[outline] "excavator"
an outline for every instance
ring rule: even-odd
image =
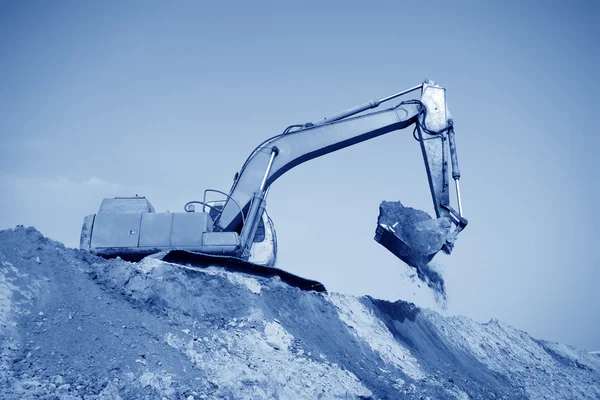
[[[442,240],[424,250],[410,241],[411,234],[403,234],[393,224],[377,223],[375,240],[408,264],[417,256],[429,262],[440,250],[450,255],[458,235],[468,224],[463,216],[459,184],[460,174],[456,149],[454,125],[446,103],[446,90],[432,81],[426,80],[418,85],[378,100],[374,100],[318,121],[288,126],[282,133],[265,140],[255,148],[235,175],[233,184],[228,193],[213,189],[204,190],[203,199],[185,203],[183,212],[157,213],[149,201],[141,196],[108,198],[104,199],[97,214],[84,217],[79,247],[106,258],[120,257],[129,261],[138,261],[148,256],[191,267],[221,266],[230,270],[266,276],[279,276],[283,281],[305,290],[326,291],[320,282],[300,277],[275,267],[277,256],[277,240],[274,225],[266,210],[266,199],[271,186],[283,174],[299,164],[382,135],[412,127],[414,137],[420,144],[436,216],[433,223],[417,229],[432,229],[441,220],[450,228],[444,231]],[[450,204],[449,165],[451,165],[456,195],[456,209]],[[420,92],[420,98],[399,99],[415,92]],[[388,108],[372,111],[384,104],[397,103]],[[208,200],[207,195],[222,197],[217,200]]]

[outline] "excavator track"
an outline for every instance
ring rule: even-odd
[[[172,250],[161,257],[162,261],[197,268],[221,267],[230,272],[240,272],[262,277],[271,277],[278,276],[282,281],[291,286],[307,291],[313,291],[323,293],[328,292],[323,284],[317,281],[300,277],[289,272],[273,267],[269,267],[256,264],[231,256],[214,255],[210,254],[180,250]]]

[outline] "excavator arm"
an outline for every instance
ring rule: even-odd
[[[258,222],[264,211],[266,195],[271,184],[286,172],[304,162],[385,134],[414,126],[423,155],[434,207],[437,218],[447,218],[455,227],[441,249],[449,253],[458,234],[468,223],[463,217],[458,182],[460,178],[455,144],[453,123],[450,118],[445,99],[445,90],[431,81],[427,81],[422,84],[378,101],[372,101],[318,122],[292,126],[282,133],[264,142],[253,151],[235,178],[227,200],[215,221],[215,231],[239,232],[243,250],[254,236]],[[418,90],[422,91],[420,99],[400,102],[391,108],[355,116],[360,113],[372,109],[403,95]],[[396,254],[394,241],[390,237],[391,228],[382,226],[378,231],[376,239]],[[458,211],[451,207],[449,184],[449,160],[452,166],[458,201]]]

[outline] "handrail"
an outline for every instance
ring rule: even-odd
[[[213,189],[205,189],[203,197],[203,202],[206,206],[206,196],[207,192],[213,192],[224,195],[226,197],[234,203],[238,208],[240,212],[240,214],[242,218],[242,224],[245,225],[245,217],[243,213],[243,211],[238,202],[234,199],[228,194],[219,190]],[[223,210],[223,208],[222,207],[218,215],[215,220],[215,225]]]

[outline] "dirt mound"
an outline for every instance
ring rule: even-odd
[[[497,320],[483,325],[462,317],[445,317],[403,301],[390,302],[371,298],[302,291],[275,278],[258,277],[211,267],[199,270],[148,258],[139,263],[101,259],[82,251],[70,249],[44,237],[33,228],[0,231],[0,399],[262,399],[283,398],[306,399],[382,399],[393,398],[424,399],[511,398],[600,398],[600,358],[566,346],[537,340]]]

